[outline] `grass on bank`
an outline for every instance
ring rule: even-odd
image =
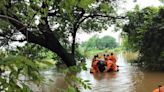
[[[127,61],[132,63],[132,62],[136,61],[139,57],[139,52],[135,52],[127,51],[123,53],[123,55]]]
[[[86,50],[82,48],[80,48],[80,53],[86,57],[90,58],[91,57],[92,57],[97,54],[110,54],[112,52],[115,54],[119,53],[121,50],[121,48],[117,48],[111,49],[108,48],[101,50],[95,48],[95,49]]]

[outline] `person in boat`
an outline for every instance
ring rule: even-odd
[[[112,52],[109,57],[109,61],[110,59],[113,63],[113,66],[112,66],[114,70],[118,70],[118,66],[116,64],[116,60],[117,62],[116,57]]]
[[[113,63],[111,60],[110,61],[108,57],[110,56],[108,54],[106,58],[105,57],[106,69],[105,68],[104,72],[109,72],[111,70]]]
[[[159,87],[158,88],[153,90],[153,92],[164,92],[164,86],[159,85]]]
[[[106,68],[104,72],[114,71],[118,71],[118,69],[116,63],[112,61],[112,60],[108,54],[105,60],[106,66]]]
[[[99,71],[98,64],[99,60],[98,59],[98,55],[95,55],[93,59],[92,58],[92,63],[91,67],[92,65],[91,73],[95,73],[99,72],[100,74],[100,69]]]
[[[104,56],[101,52],[98,57],[99,57],[98,60],[99,58],[98,67],[100,71],[100,72],[104,72],[105,68],[105,65]]]
[[[116,58],[112,52],[109,57],[110,60],[115,64],[116,64]]]
[[[107,58],[107,55],[104,54],[104,62]]]

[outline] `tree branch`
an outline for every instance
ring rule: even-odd
[[[8,16],[0,14],[0,18],[11,23],[12,25],[16,27],[16,29],[22,33],[24,35],[25,35],[27,39],[25,40],[28,40],[30,42],[35,43],[40,45],[44,44],[43,41],[44,39],[38,36],[35,36],[32,32],[27,30],[27,26],[20,22],[16,16],[14,15],[12,15],[13,17]]]
[[[1,15],[0,13],[0,18],[2,19],[9,20],[13,21],[19,25],[22,25],[22,28],[16,30],[20,31],[26,28],[28,26],[26,26],[16,19],[5,15]]]
[[[56,16],[57,17],[61,17],[57,12],[57,11],[53,12],[48,12],[48,16],[52,16],[52,17]]]
[[[10,39],[11,41],[15,41],[22,42],[27,41],[27,39],[18,39],[20,40],[14,39]]]
[[[110,19],[126,19],[128,17],[124,16],[115,16],[117,17],[113,16],[106,15],[94,14],[89,14],[91,15],[84,16],[84,18],[78,23],[80,24],[85,20],[88,18],[91,18],[102,17]]]

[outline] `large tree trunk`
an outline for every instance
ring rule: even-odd
[[[54,35],[53,33],[49,33],[49,32],[45,34],[45,39],[44,40],[40,40],[39,42],[35,40],[37,39],[30,37],[30,34],[29,37],[30,38],[29,41],[30,42],[41,45],[42,46],[49,49],[50,50],[57,54],[63,61],[68,67],[71,66],[76,65],[76,62],[74,56],[66,51],[65,47],[64,49],[63,47],[58,40]]]
[[[66,51],[65,47],[64,49],[63,47],[58,40],[53,34],[54,33],[49,33],[49,32],[45,34],[45,39],[40,41],[39,42],[34,39],[36,38],[31,38],[30,35],[28,36],[30,37],[29,42],[30,42],[41,45],[42,46],[49,49],[50,50],[57,54],[63,61],[68,67],[71,66],[76,65],[76,62],[74,56]]]
[[[58,40],[53,34],[54,33],[50,33],[46,35],[49,37],[46,37],[45,43],[46,43],[48,44],[44,44],[44,48],[45,47],[56,53],[60,58],[61,56],[61,58],[67,66],[71,66],[76,65],[76,63],[75,59],[72,54],[68,53],[65,48],[62,47]]]
[[[27,26],[24,25],[20,22],[19,22],[17,17],[15,16],[13,16],[14,18],[2,15],[0,15],[0,18],[4,20],[8,20],[7,21],[9,20],[11,24],[17,28],[17,30],[18,30],[23,34],[26,36],[28,35],[28,39],[25,39],[32,43],[38,44],[46,48],[47,48],[57,54],[63,61],[68,67],[71,66],[76,65],[76,62],[74,58],[71,54],[67,52],[65,48],[62,47],[62,46],[51,30],[48,27],[47,29],[44,33],[43,31],[43,35],[36,36],[38,35],[33,34],[33,32],[27,30]],[[43,28],[48,25],[44,25],[46,26],[42,26]],[[43,30],[38,30],[41,31]]]

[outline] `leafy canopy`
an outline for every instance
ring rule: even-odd
[[[141,10],[137,10],[133,11],[127,13],[128,19],[129,17],[128,23],[124,26],[123,30],[126,34],[125,37],[129,37],[124,40],[126,40],[124,44],[126,44],[126,46],[130,47],[135,51],[139,51],[141,55],[140,60],[140,61],[144,62],[145,66],[150,69],[160,69],[163,67],[164,61],[163,63],[164,41],[163,43],[164,37],[161,35],[164,35],[164,30],[163,32],[164,25],[163,27],[164,19],[163,21],[164,15],[164,8],[162,7],[155,8],[153,7],[148,7]]]
[[[33,34],[38,37],[44,38],[44,32],[49,28],[43,27],[47,22],[54,34],[59,40],[63,45],[65,44],[69,45],[68,38],[69,36],[79,29],[81,29],[85,31],[86,32],[97,31],[101,31],[102,28],[107,28],[108,25],[110,25],[116,21],[116,12],[117,0],[112,1],[86,0],[28,0],[13,0],[1,0],[0,3],[0,14],[2,14],[11,17],[21,23],[24,24],[27,29]],[[28,40],[27,35],[29,33],[20,32],[20,30],[16,29],[14,25],[9,21],[4,20],[0,20],[3,22],[0,27],[1,31],[1,35],[0,36],[2,37],[1,41],[1,45],[6,45],[10,44],[10,42],[14,41],[18,41],[22,42],[23,41]],[[17,39],[17,36],[22,34],[25,35]]]

